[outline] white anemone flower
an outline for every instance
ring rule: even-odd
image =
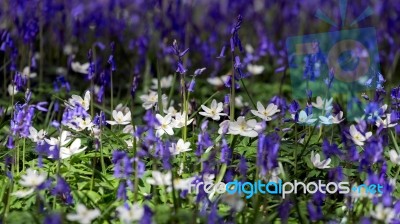
[[[87,129],[87,130],[91,130],[94,125],[92,122],[91,118],[92,117],[88,116],[83,119],[84,118],[80,117],[75,118],[73,124],[71,123],[68,124],[69,127],[77,131],[81,131]]]
[[[194,119],[188,119],[188,115],[187,117],[186,112],[183,111],[182,113],[179,112],[175,114],[175,117],[172,122],[173,122],[173,127],[176,128],[181,128],[185,126],[185,119],[186,121],[186,126],[192,123]],[[172,113],[171,116],[173,116]]]
[[[45,130],[36,131],[38,130],[36,129],[32,126],[29,129],[29,134],[28,138],[32,141],[36,143],[39,142],[43,141],[45,137],[46,133],[47,134]]]
[[[257,123],[255,119],[253,119],[246,121],[244,116],[239,116],[241,117],[238,117],[237,121],[231,122],[229,124],[229,129],[228,133],[231,134],[236,135],[240,135],[246,137],[256,137],[258,136],[258,132],[255,130],[257,127]]]
[[[391,118],[391,114],[387,114],[386,117],[386,119],[383,119],[379,117],[378,118],[376,122],[376,126],[378,127],[389,128],[393,127],[397,125],[397,123],[392,123]]]
[[[81,64],[80,62],[72,62],[71,65],[71,69],[75,72],[83,74],[88,74],[90,64],[88,62],[86,63]]]
[[[175,190],[189,190],[191,188],[191,184],[195,179],[195,177],[188,177],[190,178],[182,179],[174,179],[173,181]],[[171,192],[172,190],[172,186],[169,186],[167,189],[168,192]]]
[[[45,140],[50,146],[50,150],[54,150],[55,147],[62,147],[67,145],[71,140],[70,135],[71,133],[67,131],[63,131],[60,136],[61,137],[57,138],[52,137],[49,139],[45,139]]]
[[[41,172],[39,172],[30,168],[29,168],[24,175],[21,176],[21,180],[19,181],[20,185],[25,186],[23,187],[28,187],[28,189],[20,190],[13,192],[12,195],[17,197],[19,198],[23,198],[28,196],[32,194],[35,190],[38,187],[46,181],[47,177],[47,173]]]
[[[259,75],[264,71],[265,67],[261,65],[256,65],[248,64],[247,66],[247,70],[253,75]]]
[[[330,115],[326,117],[324,116],[319,116],[319,118],[322,124],[329,125],[331,125],[333,123],[333,119],[334,119],[332,115]]]
[[[223,104],[222,102],[216,103],[218,102],[214,99],[211,104],[210,108],[207,107],[203,105],[201,105],[201,107],[204,111],[198,113],[203,116],[208,117],[214,120],[220,120],[220,116],[227,116],[227,114],[223,113],[222,114],[223,108]]]
[[[207,78],[207,82],[214,86],[222,86],[226,84],[224,83],[228,80],[229,76],[230,75],[224,75],[220,77],[215,77]]]
[[[96,208],[94,209],[90,209],[86,208],[86,206],[82,204],[78,204],[76,209],[76,213],[71,214],[67,214],[66,218],[70,221],[75,221],[80,223],[81,224],[89,224],[94,220],[101,215],[101,214],[100,210]]]
[[[312,118],[313,116],[312,114],[308,115],[307,114],[304,110],[301,110],[299,114],[298,121],[299,124],[312,124],[318,119]],[[292,115],[292,118],[295,119],[295,115]]]
[[[152,177],[147,178],[146,181],[148,184],[153,185],[168,186],[172,184],[172,176],[171,172],[168,172],[164,174],[158,171],[152,171]]]
[[[400,157],[398,153],[396,152],[398,151],[396,151],[392,149],[392,150],[389,151],[389,155],[391,162],[397,165],[400,165]]]
[[[354,125],[351,125],[349,130],[351,138],[356,145],[363,146],[365,141],[370,137],[372,136],[372,132],[369,132],[365,133],[365,135],[358,131]]]
[[[24,68],[22,72],[22,75],[27,78],[33,78],[37,77],[37,73],[33,72],[31,72],[29,66],[28,66],[24,67]]]
[[[124,115],[122,111],[119,111],[113,110],[112,114],[114,121],[106,121],[108,124],[113,125],[125,125],[130,124],[131,120],[131,112],[129,111],[125,114]]]
[[[132,223],[132,222],[141,220],[144,214],[144,208],[140,205],[136,203],[129,207],[128,209],[126,206],[122,205],[116,208],[117,213],[119,218],[123,223],[128,224]]]
[[[156,117],[159,123],[160,124],[155,127],[156,131],[156,133],[159,137],[166,133],[169,135],[173,135],[174,133],[173,128],[173,124],[171,115],[167,114],[167,115],[163,117],[162,115],[158,114],[156,114]]]
[[[26,174],[25,174],[21,176],[21,180],[19,181],[20,185],[24,186],[25,187],[35,188],[41,185],[47,178],[47,174],[45,173],[41,173],[36,170],[29,168],[28,170],[27,168]]]
[[[332,109],[332,104],[333,98],[328,99],[330,100],[325,99],[323,100],[319,95],[316,99],[316,103],[312,102],[312,106],[313,106],[318,109],[322,110],[329,111]]]
[[[252,113],[256,116],[261,118],[262,119],[266,121],[270,121],[272,120],[272,116],[281,111],[278,108],[278,106],[272,103],[270,103],[265,109],[264,106],[259,102],[257,102],[257,110],[251,110],[251,114]]]
[[[190,142],[184,142],[184,140],[183,139],[179,139],[177,143],[172,143],[171,147],[169,149],[172,155],[177,155],[183,152],[186,152],[192,150],[190,147]]]
[[[343,117],[343,113],[342,111],[338,111],[340,112],[338,113],[334,116],[333,115],[332,122],[333,124],[337,124],[341,123],[344,119]]]
[[[86,91],[83,99],[81,96],[76,95],[72,95],[68,102],[69,102],[69,107],[70,105],[73,109],[77,103],[78,104],[82,106],[82,108],[83,108],[87,111],[89,110],[90,104],[91,95],[90,91]]]
[[[70,157],[75,154],[77,154],[85,150],[88,147],[82,147],[81,149],[81,139],[77,138],[72,142],[70,146],[66,147],[61,147],[60,150],[60,157],[61,159],[65,159]]]
[[[396,216],[397,215],[395,210],[393,208],[389,207],[384,207],[382,203],[380,203],[375,206],[375,210],[372,210],[370,213],[373,218],[377,220],[381,221],[385,223],[391,223],[391,222]]]
[[[143,102],[142,107],[147,110],[151,109],[154,106],[158,103],[158,94],[156,92],[152,91],[150,91],[148,95],[145,94],[140,96],[140,98]],[[168,99],[166,95],[164,93],[162,96],[162,102],[164,106],[165,102],[168,102]]]
[[[172,85],[173,77],[174,76],[170,75],[166,77],[162,77],[160,80],[160,88],[163,89],[170,88]],[[153,84],[151,88],[152,89],[157,90],[158,88],[158,79],[154,78],[153,80],[152,78],[152,84]]]
[[[18,92],[17,86],[12,84],[9,84],[7,90],[8,90],[8,94],[11,96],[13,96],[17,94]]]
[[[313,150],[311,153],[311,161],[314,166],[315,167],[319,169],[325,169],[330,168],[329,164],[331,163],[331,159],[329,158],[325,160],[322,160],[322,162],[320,156],[317,152],[315,155]]]

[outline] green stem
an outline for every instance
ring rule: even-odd
[[[175,87],[176,75],[176,73],[174,73],[172,82],[172,86],[170,87],[170,91],[169,93],[167,107],[168,107],[167,109],[170,107],[174,91]]]
[[[232,73],[231,84],[231,89],[230,106],[230,121],[232,121],[232,123],[235,119],[235,114],[234,116],[235,110],[235,84],[234,69]]]
[[[257,107],[250,94],[249,93],[247,88],[242,78],[241,80],[240,80],[243,87],[246,93],[252,104],[254,108],[258,108]]]
[[[25,155],[26,151],[25,153],[26,149],[26,138],[23,139],[23,144],[22,159],[22,171],[25,171]]]
[[[104,159],[103,151],[102,136],[101,138],[102,132],[102,126],[100,129],[100,139],[99,137],[100,145],[100,156],[101,162],[102,172],[104,176],[106,173],[106,169]]]
[[[11,195],[13,190],[13,186],[14,186],[13,180],[10,180],[8,193],[7,198],[6,204],[3,215],[3,220],[6,220],[7,219],[10,207]]]
[[[112,70],[110,70],[110,79],[111,91],[110,89],[111,93],[110,91],[111,97],[111,106],[110,111],[113,111],[114,110],[113,97],[114,97],[113,90],[113,79]]]
[[[159,113],[163,116],[164,113],[163,108],[162,96],[161,85],[161,74],[159,66],[159,62],[157,60],[157,87],[158,101],[158,105]]]
[[[295,145],[296,145],[295,148],[294,152],[295,168],[295,176],[297,173],[297,161],[298,145],[298,134],[297,125],[296,123],[294,124],[295,128],[295,142],[296,140]]]
[[[5,98],[7,94],[7,81],[6,66],[6,59],[5,55],[6,56],[4,52],[3,64],[4,68],[3,66],[3,77],[4,75],[3,80],[4,96]]]
[[[221,182],[226,172],[227,168],[227,164],[225,163],[224,162],[221,166],[219,173],[217,177],[216,182],[217,183]],[[234,146],[236,142],[237,138],[237,136],[231,135],[231,143],[230,147],[232,151],[234,150]]]

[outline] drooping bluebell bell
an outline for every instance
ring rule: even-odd
[[[333,182],[339,182],[343,180],[344,176],[343,170],[342,167],[338,166],[338,167],[333,168],[328,171],[328,179]]]
[[[93,122],[95,125],[100,127],[103,126],[107,125],[105,114],[103,111],[99,111],[101,112],[98,114],[97,113],[93,120]]]
[[[221,152],[221,162],[229,165],[231,156],[232,154],[230,147],[229,147],[227,142],[225,138],[222,139]]]
[[[152,219],[153,215],[153,213],[150,208],[146,205],[143,206],[144,210],[144,214],[142,218],[139,223],[142,224],[144,224],[153,223]]]
[[[48,215],[44,218],[44,219],[43,223],[46,224],[58,224],[62,223],[62,217],[60,213],[53,213]]]
[[[188,91],[190,92],[194,92],[195,83],[196,85],[195,79],[192,79],[188,87]]]
[[[111,71],[115,71],[116,70],[116,66],[114,58],[115,48],[115,44],[113,41],[110,45],[111,51],[111,53],[108,59],[108,61],[107,61],[110,66]]]
[[[15,144],[14,139],[12,135],[9,135],[7,139],[7,142],[6,147],[9,149],[13,149],[15,148]]]
[[[117,198],[121,200],[126,201],[127,199],[126,183],[123,179],[122,182],[121,180],[118,186],[117,193]]]
[[[172,47],[171,46],[173,54],[177,57],[178,61],[177,62],[177,67],[176,72],[182,75],[186,73],[187,69],[184,67],[183,62],[183,57],[189,50],[189,48],[183,51],[181,51],[176,40],[174,40]]]
[[[225,87],[230,88],[231,86],[231,82],[232,84],[231,79],[232,81],[232,76],[229,76],[224,83]],[[237,82],[235,82],[235,89],[239,89],[240,87],[239,83]]]
[[[32,43],[35,39],[39,31],[38,19],[36,18],[31,18],[24,22],[22,30],[23,34],[23,39],[25,43]]]
[[[64,88],[68,94],[68,91],[69,93],[71,89],[70,84],[66,79],[64,75],[63,77],[62,74],[60,77],[59,75],[53,83],[54,89],[55,92],[59,92],[60,90],[60,88]]]
[[[218,214],[218,209],[216,203],[212,205],[211,204],[211,208],[210,212],[207,217],[207,223],[210,224],[214,224],[221,223],[222,220],[221,219],[219,215]]]
[[[19,72],[16,72],[14,76],[13,83],[16,87],[18,91],[23,91],[27,84],[28,80],[28,78],[26,76]]]
[[[139,83],[139,74],[138,76],[136,72],[133,77],[133,78],[130,89],[130,93],[133,99],[134,97],[135,99],[136,91],[138,89]]]
[[[363,153],[361,155],[361,162],[360,166],[370,167],[371,165],[376,163],[380,160],[382,159],[383,151],[382,139],[379,137],[374,136],[369,138],[367,143],[365,144]]]
[[[114,150],[112,154],[112,161],[114,165],[114,175],[116,178],[125,179],[129,179],[132,174],[134,170],[133,167],[133,158],[130,158],[126,152],[119,150]]]
[[[225,54],[226,46],[223,46],[219,55],[217,58],[220,59],[225,57]]]
[[[325,80],[324,78],[324,82],[328,89],[331,89],[333,83],[334,77],[334,71],[335,70],[331,69],[330,68],[328,76]]]
[[[240,57],[239,56],[235,56],[234,61],[234,66],[235,72],[234,70],[235,75],[235,79],[238,80],[243,79],[241,78],[246,78],[248,75],[247,74],[243,72],[242,68],[243,66],[240,60]]]
[[[95,78],[96,72],[96,67],[95,63],[97,62],[93,61],[93,53],[91,48],[88,52],[87,56],[89,63],[88,73],[86,77],[88,79],[86,80],[91,80]]]
[[[25,104],[21,104],[17,103],[14,107],[14,112],[13,117],[10,123],[11,132],[13,136],[20,136],[25,138],[29,136],[29,129],[32,125],[35,109],[35,107],[26,103]]]
[[[278,166],[278,156],[280,144],[280,139],[279,135],[275,132],[272,133],[267,135],[261,134],[260,134],[258,138],[257,155],[257,160],[256,164],[260,169],[261,175],[266,175],[268,171],[270,171]]]
[[[246,179],[248,167],[246,159],[244,156],[241,156],[239,162],[238,167],[239,173],[243,181],[247,180]]]
[[[208,121],[206,121],[201,124],[201,131],[198,135],[197,147],[196,152],[195,151],[196,156],[201,156],[206,148],[207,148],[213,145],[212,139],[207,131],[208,123]]]
[[[238,48],[240,52],[243,52],[243,49],[240,38],[239,39],[238,31],[240,30],[242,22],[243,22],[243,17],[240,15],[238,15],[237,20],[233,26],[231,30],[231,34],[230,41],[231,52],[234,52],[236,47]]]
[[[334,143],[330,144],[328,140],[328,139],[325,138],[323,141],[322,146],[322,150],[326,157],[328,158],[335,155],[340,156],[342,155],[342,153],[339,149],[337,144]]]
[[[278,206],[278,212],[279,216],[281,219],[282,223],[287,223],[290,213],[292,206],[293,208],[293,204],[290,200],[286,199]]]
[[[62,200],[68,205],[72,204],[73,203],[73,199],[71,189],[69,185],[65,180],[65,179],[60,176],[57,176],[57,182],[53,189],[51,191],[52,195],[61,197]]]
[[[307,210],[311,220],[313,221],[317,221],[323,218],[323,215],[321,206],[316,205],[312,202],[308,202],[307,205]]]
[[[271,97],[270,103],[272,103],[276,105],[277,105],[280,110],[280,114],[284,115],[288,109],[288,106],[286,100],[282,97],[278,95]]]

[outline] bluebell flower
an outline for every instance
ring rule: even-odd
[[[213,145],[213,142],[210,136],[206,130],[207,128],[208,121],[206,121],[202,123],[201,127],[202,131],[198,134],[197,148],[195,154],[200,157],[203,153],[205,149]]]
[[[342,167],[338,166],[338,167],[331,168],[328,172],[328,179],[332,182],[339,182],[343,180],[344,176],[343,170]]]
[[[184,55],[188,52],[189,48],[183,51],[181,51],[176,40],[175,39],[172,46],[172,50],[175,55],[178,59],[176,72],[177,72],[182,75],[186,73],[187,69],[183,66],[183,61],[182,59]]]
[[[243,156],[241,156],[239,162],[238,167],[239,173],[242,178],[242,180],[246,180],[247,173],[248,167],[246,160],[247,159]]]
[[[73,199],[71,191],[69,184],[65,181],[65,179],[60,176],[57,176],[57,183],[51,191],[52,195],[59,196],[60,196],[63,201],[67,204],[69,205],[73,203]]]
[[[229,165],[230,164],[230,160],[231,158],[232,152],[226,140],[226,139],[223,138],[222,140],[221,151],[221,162]]]
[[[134,98],[135,98],[137,87],[138,89],[139,83],[139,76],[135,74],[133,78],[132,83],[130,89],[130,93],[133,99]]]
[[[282,223],[287,223],[290,213],[292,206],[293,208],[293,203],[289,200],[284,200],[278,207],[278,212],[279,216],[281,219]]]
[[[9,149],[14,149],[15,147],[14,140],[13,136],[9,135],[7,139],[7,142],[6,147]]]
[[[231,30],[231,35],[230,42],[231,52],[235,52],[234,51],[236,47],[240,49],[238,50],[241,52],[243,52],[243,49],[240,38],[239,37],[238,32],[240,29],[241,25],[243,21],[243,17],[240,15],[238,15],[237,20],[232,29]]]
[[[47,215],[44,219],[43,223],[46,224],[58,224],[62,223],[62,218],[61,214],[57,213],[54,213]]]
[[[142,224],[144,224],[153,223],[152,219],[153,213],[150,208],[146,205],[143,206],[144,210],[144,214],[142,218],[139,223]]]
[[[321,206],[314,205],[312,202],[308,202],[307,205],[307,210],[310,217],[310,220],[315,222],[323,218],[323,215]]]
[[[326,157],[328,158],[334,155],[342,156],[342,152],[339,149],[337,144],[333,143],[331,145],[328,140],[325,138],[323,141],[322,146],[322,150]]]
[[[278,166],[278,156],[280,144],[280,138],[278,134],[274,132],[266,136],[264,134],[260,134],[258,138],[257,156],[257,160],[256,165],[261,168],[261,175],[266,175],[268,171],[270,171]]]
[[[225,54],[226,46],[223,46],[220,53],[218,57],[217,56],[218,59],[226,57],[225,56]]]
[[[194,92],[194,88],[196,83],[194,78],[193,78],[190,83],[188,89],[189,92]]]

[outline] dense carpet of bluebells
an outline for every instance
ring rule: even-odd
[[[400,190],[396,187],[400,177],[400,149],[397,142],[400,131],[400,87],[398,87],[400,33],[400,4],[394,0],[341,1],[299,0],[272,1],[268,0],[98,0],[1,0],[0,8],[0,223],[262,223],[400,223]],[[373,26],[376,30],[380,72],[376,71],[376,78],[365,82],[369,88],[353,95],[362,106],[362,114],[355,119],[349,119],[346,97],[329,93],[333,83],[337,82],[333,70],[322,75],[317,71],[323,62],[310,55],[304,67],[304,84],[316,76],[328,77],[321,85],[327,93],[319,96],[310,89],[304,92],[304,99],[293,99],[292,93],[290,56],[286,48],[286,38],[294,36]],[[259,183],[312,182],[348,182],[350,190],[361,186],[360,191],[303,193],[303,187],[296,193],[249,193],[250,184],[242,192],[230,193],[233,188],[203,188],[218,183]]]

